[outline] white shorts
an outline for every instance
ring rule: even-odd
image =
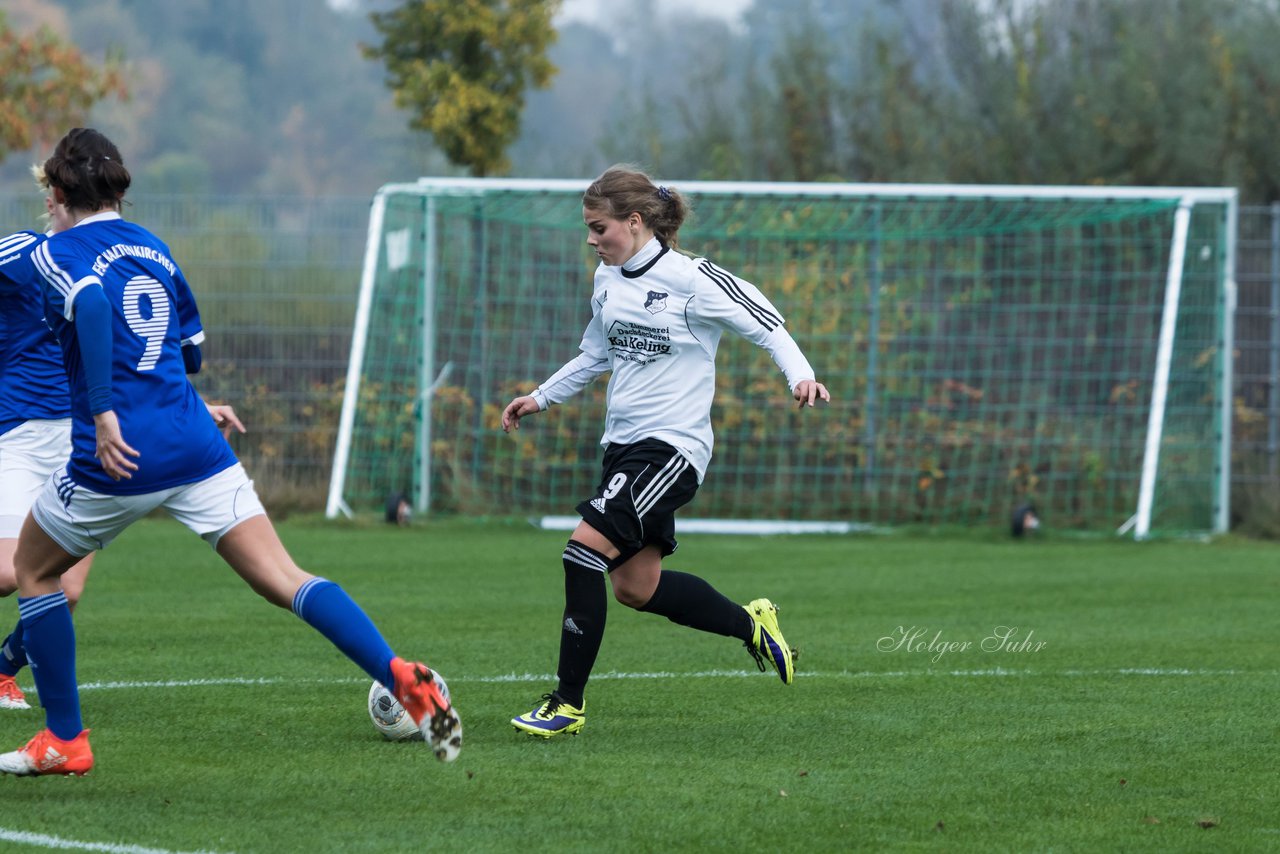
[[[241,521],[266,513],[242,464],[238,463],[204,480],[142,495],[110,495],[98,493],[72,482],[64,466],[48,479],[31,509],[35,521],[62,548],[71,555],[82,556],[104,548],[128,526],[157,508],[162,508],[216,548],[219,539]]]
[[[51,420],[30,420],[0,436],[0,538],[17,538],[23,522],[41,489],[52,474],[68,461],[71,451],[71,418]]]

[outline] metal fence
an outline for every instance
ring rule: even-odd
[[[197,294],[207,335],[205,369],[195,382],[205,397],[234,404],[251,431],[233,442],[268,504],[277,510],[321,508],[326,496],[366,235],[369,200],[357,198],[297,199],[230,197],[151,197],[135,199],[124,215],[149,227],[169,244]],[[1280,490],[1280,217],[1280,204],[1240,208],[1232,486]],[[4,229],[38,228],[42,204],[32,197],[0,196]]]
[[[205,398],[233,404],[248,428],[248,435],[233,437],[233,444],[269,506],[278,511],[323,507],[346,368],[370,202],[359,198],[299,199],[228,197],[139,197],[128,206],[123,215],[152,229],[169,247],[195,291],[206,333],[204,369],[193,381]],[[31,197],[0,197],[0,212],[5,229],[40,228],[41,201],[33,193]]]
[[[1240,209],[1237,262],[1238,304],[1236,320],[1235,405],[1233,429],[1234,458],[1232,476],[1233,486],[1280,488],[1280,389],[1277,384],[1280,373],[1280,201],[1267,206],[1247,206]]]

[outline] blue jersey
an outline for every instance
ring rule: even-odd
[[[34,261],[45,282],[45,315],[59,342],[69,378],[73,425],[69,474],[76,483],[104,494],[143,494],[204,479],[237,463],[234,454],[187,377],[181,350],[183,343],[198,344],[204,339],[199,314],[189,286],[165,244],[141,226],[125,221],[113,212],[92,216],[69,230],[50,236],[35,254]],[[111,308],[111,406],[117,416],[124,441],[141,453],[131,478],[114,482],[95,458],[96,436],[75,322],[76,298],[88,288],[101,288]]]
[[[23,230],[0,240],[0,435],[31,419],[63,419],[71,415],[66,374],[57,342],[45,321],[41,282],[33,266],[32,254],[46,240],[43,234]]]

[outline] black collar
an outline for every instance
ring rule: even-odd
[[[669,247],[665,244],[661,244],[661,250],[649,261],[641,267],[634,270],[628,270],[624,265],[619,269],[623,277],[631,279],[640,277],[646,273],[669,251]]]

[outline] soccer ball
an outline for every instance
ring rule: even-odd
[[[422,740],[422,735],[418,727],[404,708],[391,692],[378,681],[373,681],[368,696],[368,711],[374,726],[385,739],[393,741]],[[446,700],[450,697],[448,686],[440,675],[436,672],[435,677]]]

